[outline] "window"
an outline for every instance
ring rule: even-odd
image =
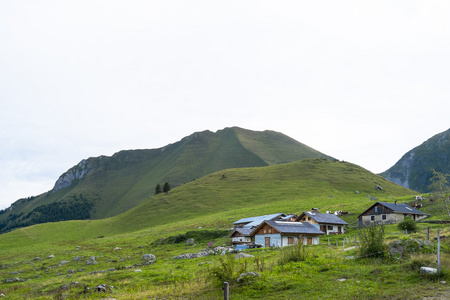
[[[374,221],[375,220],[375,216],[371,216],[371,221]]]
[[[382,215],[382,220],[386,220],[386,215]]]
[[[375,210],[375,212],[378,212],[378,209],[377,211],[378,207],[376,205]]]
[[[328,230],[333,230],[333,226],[328,226]]]

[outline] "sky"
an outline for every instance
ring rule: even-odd
[[[281,132],[323,153],[361,166],[375,173],[383,172],[393,165],[407,152],[433,136],[450,128],[450,1],[297,1],[210,1],[148,1],[95,1],[1,0],[0,9],[0,209],[8,207],[17,199],[41,194],[52,189],[59,176],[85,158],[113,154],[121,150],[159,148],[198,131],[214,131],[233,126],[259,131],[270,130]]]

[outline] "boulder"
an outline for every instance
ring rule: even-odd
[[[122,248],[118,247],[116,247],[112,250],[115,251],[122,250]]]
[[[144,254],[143,256],[144,264],[150,264],[156,262],[156,258],[155,255],[151,254]]]
[[[206,251],[202,251],[197,253],[183,254],[179,255],[174,257],[173,259],[191,259],[195,258],[204,257],[210,255],[210,252]]]
[[[186,245],[194,245],[195,241],[193,238],[190,238],[186,240]]]
[[[69,261],[63,260],[59,263],[59,266],[61,266],[69,263]]]
[[[91,256],[87,261],[86,259],[86,265],[94,265],[99,263],[95,260],[96,258],[95,256]]]
[[[437,269],[435,268],[425,267],[421,267],[420,270],[420,274],[426,274],[430,275],[435,274],[437,273]]]
[[[25,281],[22,279],[17,278],[19,277],[15,277],[11,278],[7,278],[3,280],[5,284],[6,283],[19,282]]]
[[[85,257],[83,256],[75,256],[77,257],[73,258],[73,261],[79,261]]]
[[[249,278],[250,277],[257,277],[261,276],[260,274],[253,272],[247,272],[249,273],[244,273],[240,274],[237,280],[237,282],[242,282]]]
[[[48,256],[48,259],[54,258],[55,256],[56,255],[52,254]]]
[[[255,257],[252,255],[241,252],[239,253],[235,256],[235,259],[246,258]]]

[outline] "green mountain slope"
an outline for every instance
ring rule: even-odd
[[[271,131],[257,132],[234,127],[213,132],[207,131],[195,133],[163,148],[148,150],[131,150],[119,152],[110,157],[102,156],[84,160],[60,176],[52,190],[39,196],[17,201],[0,215],[0,232],[38,223],[75,219],[98,219],[118,215],[138,205],[154,194],[156,184],[168,182],[175,187],[219,170],[234,168],[265,166],[295,161],[307,158],[332,158],[277,132]]]
[[[434,136],[419,146],[406,153],[396,164],[380,175],[398,184],[416,191],[424,192],[428,192],[429,180],[432,176],[432,169],[446,174],[450,174],[450,129]]]
[[[37,244],[51,242],[55,243],[82,240],[104,236],[110,236],[143,230],[148,234],[152,232],[153,238],[165,228],[171,231],[193,229],[199,226],[208,227],[230,226],[233,221],[243,217],[279,212],[290,213],[298,213],[318,206],[322,211],[331,210],[340,210],[349,211],[353,219],[373,203],[368,196],[384,199],[413,195],[413,191],[397,185],[356,165],[349,163],[319,159],[307,159],[286,164],[255,168],[229,169],[213,173],[197,180],[180,186],[172,190],[167,194],[159,194],[148,199],[136,207],[115,217],[98,220],[70,221],[35,225],[0,235],[0,251],[30,243]],[[153,232],[151,228],[158,228],[158,233]],[[375,186],[381,186],[384,190],[377,190]]]

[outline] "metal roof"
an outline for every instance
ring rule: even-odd
[[[233,223],[233,224],[237,225],[238,224],[245,224],[244,227],[255,227],[262,223],[263,221],[267,220],[271,220],[276,219],[282,216],[285,216],[285,214],[281,213],[276,213],[278,214],[273,214],[260,216],[245,218],[239,220]]]
[[[342,225],[347,225],[349,224],[337,216],[333,214],[329,214],[310,212],[304,212],[299,216],[298,220],[304,214],[308,215],[310,217],[314,220],[319,223],[335,224]]]
[[[264,222],[268,224],[277,230],[281,233],[306,234],[310,234],[323,235],[324,233],[320,230],[311,224],[306,222],[300,222],[278,221],[266,221]]]
[[[236,232],[240,233],[242,236],[246,237],[250,237],[252,232],[255,229],[253,228],[242,227],[238,227],[234,229],[229,236],[230,237]]]
[[[424,215],[426,214],[406,204],[402,203],[403,204],[384,202],[376,202],[394,211],[395,212],[399,213],[414,214],[419,214]]]

